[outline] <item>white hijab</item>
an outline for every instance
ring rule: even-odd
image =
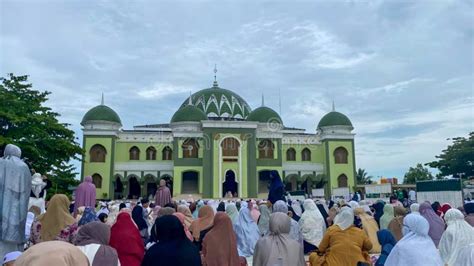
[[[411,213],[414,213],[419,214],[419,210],[420,204],[416,203],[414,203],[410,205],[410,209]]]
[[[301,217],[303,211],[302,211],[300,202],[298,200],[294,200],[294,202],[293,200],[291,206],[296,215],[300,216]]]
[[[454,265],[458,265],[455,262],[460,251],[464,247],[474,243],[474,228],[470,225],[464,220],[464,215],[457,209],[451,209],[446,212],[444,218],[447,224],[447,228],[443,234],[439,243],[439,248],[440,254],[444,262],[449,266]]]
[[[313,245],[318,246],[320,243],[326,230],[326,226],[322,215],[316,205],[312,199],[306,199],[303,204],[305,210],[301,216],[300,221],[299,219],[300,230],[305,241]]]
[[[350,207],[344,206],[346,207],[342,207],[340,212],[336,215],[334,220],[334,224],[340,227],[341,230],[345,230],[349,228],[354,222],[354,212]]]
[[[428,235],[429,227],[428,221],[420,215],[414,214],[408,214],[403,221],[403,238],[399,241],[397,243],[390,253],[385,263],[385,266],[414,265],[444,266],[444,264],[432,240]]]
[[[34,195],[38,198],[42,190],[46,185],[41,176],[41,174],[37,173],[36,173],[32,175],[32,187],[31,189]]]
[[[470,245],[463,247],[460,251],[458,255],[454,265],[465,266],[469,266],[474,265],[474,244],[470,244]]]

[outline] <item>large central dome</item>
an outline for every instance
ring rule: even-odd
[[[184,101],[180,108],[180,109],[190,104],[190,103],[204,112],[209,119],[245,120],[251,111],[251,109],[244,99],[235,93],[229,90],[218,87],[216,82],[213,87],[201,90],[191,95],[191,101],[189,101],[189,97]]]

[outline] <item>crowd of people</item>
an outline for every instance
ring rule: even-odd
[[[372,202],[360,199],[332,201],[307,199],[301,201],[285,197],[283,184],[276,171],[272,176],[268,198],[259,200],[230,199],[212,200],[173,200],[169,189],[163,179],[152,201],[147,198],[136,200],[119,200],[104,202],[96,200],[96,190],[91,178],[87,176],[77,189],[73,204],[66,195],[56,194],[45,204],[42,200],[47,183],[41,175],[33,174],[22,160],[20,148],[8,144],[0,163],[0,210],[2,217],[2,226],[0,232],[0,250],[4,265],[59,265],[121,266],[182,265],[234,266],[243,265],[267,266],[338,265],[474,265],[474,202],[467,202],[462,206],[424,202],[411,204],[405,207],[394,200],[387,203],[382,201]]]

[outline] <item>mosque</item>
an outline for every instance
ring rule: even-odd
[[[355,186],[355,158],[353,126],[347,116],[334,110],[323,116],[317,125],[316,133],[306,133],[304,129],[287,127],[277,112],[264,105],[263,98],[261,107],[252,109],[243,98],[234,92],[220,87],[215,79],[212,87],[201,90],[191,95],[181,104],[168,123],[136,126],[131,129],[123,129],[120,116],[103,102],[89,110],[82,119],[84,157],[82,162],[81,177],[92,176],[97,189],[97,198],[135,198],[154,194],[159,180],[164,178],[170,185],[174,197],[220,198],[231,192],[235,197],[246,198],[265,197],[268,191],[269,173],[273,170],[279,171],[287,191],[305,190],[310,193],[312,188],[323,188],[327,198],[336,188],[349,188],[352,192]]]

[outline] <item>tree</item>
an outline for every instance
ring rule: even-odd
[[[422,163],[418,163],[415,167],[410,167],[408,171],[405,174],[403,183],[406,184],[415,184],[417,180],[418,181],[429,180],[433,180],[433,175],[429,172],[428,168],[423,167]]]
[[[2,99],[0,106],[0,151],[3,155],[3,150],[6,144],[12,143],[18,146],[22,149],[22,156],[29,166],[39,173],[50,175],[51,179],[58,178],[58,180],[72,173],[74,169],[66,164],[72,159],[79,159],[78,155],[83,153],[82,149],[75,140],[74,132],[68,128],[69,124],[59,123],[57,119],[60,115],[44,105],[47,102],[50,92],[41,92],[33,89],[32,84],[28,83],[28,76],[16,76],[12,74],[8,74],[7,78],[0,78],[0,99]]]
[[[428,166],[439,169],[440,173],[439,172],[440,176],[447,176],[452,175],[458,178],[460,174],[462,178],[474,177],[474,132],[470,132],[468,137],[459,137],[453,138],[453,143],[443,150],[440,155],[436,156],[438,160],[427,163]]]
[[[48,177],[51,181],[53,185],[49,190],[48,188],[47,199],[49,199],[55,194],[66,194],[71,199],[71,188],[79,186],[79,181],[75,179],[77,174],[73,166],[66,163],[62,163],[59,167],[52,170],[50,176]]]
[[[370,184],[374,181],[370,180],[374,177],[371,176],[368,176],[368,173],[363,169],[359,168],[356,173],[356,180],[357,184]]]

